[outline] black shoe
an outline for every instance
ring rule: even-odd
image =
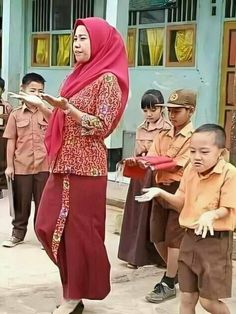
[[[84,305],[82,301],[83,300],[81,300],[76,307],[70,314],[78,314],[82,313],[84,309]]]

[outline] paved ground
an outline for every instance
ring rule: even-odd
[[[0,247],[0,314],[49,314],[60,301],[61,297],[60,283],[57,269],[50,261],[42,250],[34,234],[31,221],[25,243],[11,249]],[[91,301],[85,300],[84,314],[177,314],[179,300],[176,298],[162,304],[158,305],[145,302],[144,296],[153,286],[162,275],[163,270],[153,267],[143,267],[136,270],[129,270],[126,265],[117,259],[117,248],[119,240],[119,236],[113,233],[117,214],[117,208],[109,205],[107,209],[107,226],[106,243],[110,260],[112,265],[112,290],[109,296],[103,301]],[[0,203],[0,243],[8,237],[10,230],[10,219],[8,213],[8,201],[5,197]],[[114,183],[109,183],[108,190],[108,195],[113,195],[123,199],[128,186],[120,186]],[[236,303],[236,272],[234,269],[234,280],[233,293],[234,297],[228,301],[231,313],[235,313]],[[198,308],[197,313],[201,314],[205,313],[202,309]]]

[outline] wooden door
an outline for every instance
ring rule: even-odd
[[[220,113],[219,120],[220,124],[224,126],[226,131],[227,141],[227,147],[230,151],[231,161],[236,165],[236,89],[236,26],[236,22],[225,22],[224,28],[223,45],[222,58],[221,81]]]

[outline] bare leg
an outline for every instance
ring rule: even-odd
[[[201,298],[199,298],[201,304],[204,309],[208,312],[212,314],[230,314],[230,312],[226,304],[219,300],[212,300]]]
[[[195,314],[195,308],[198,301],[199,295],[197,292],[192,293],[182,292],[181,291],[180,300],[180,314]]]
[[[176,276],[178,268],[178,261],[179,253],[179,249],[175,248],[169,248],[168,246],[168,250],[167,267],[166,276],[172,278]]]
[[[154,243],[154,245],[156,249],[162,258],[165,262],[167,265],[167,257],[168,255],[167,250],[168,250],[166,246],[165,242],[161,242],[159,243]]]

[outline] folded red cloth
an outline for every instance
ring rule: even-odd
[[[151,167],[154,171],[154,169],[159,170],[165,170],[173,168],[176,164],[174,160],[172,158],[164,156],[146,156],[144,157],[136,157],[137,162],[140,161],[138,160],[143,161],[147,168],[142,168],[138,164],[134,166],[129,166],[125,163],[125,159],[124,161],[123,176],[129,177],[132,178],[140,179],[144,177],[147,169],[149,167]]]

